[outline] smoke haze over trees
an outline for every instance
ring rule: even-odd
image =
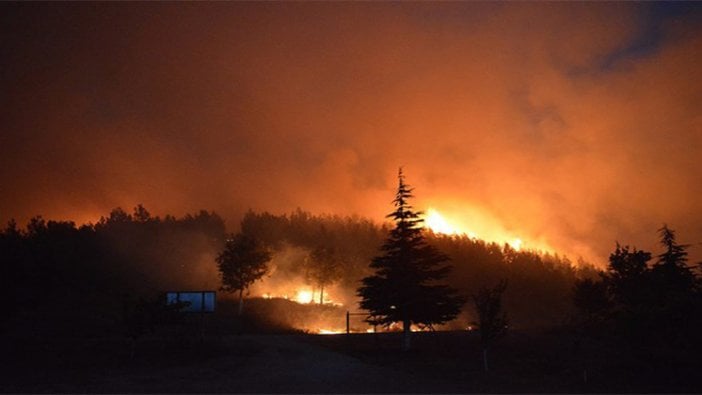
[[[182,217],[153,217],[141,205],[130,214],[118,208],[95,224],[77,227],[73,222],[48,220],[35,216],[24,228],[11,223],[3,231],[0,238],[0,255],[6,275],[2,276],[4,298],[18,301],[10,305],[9,316],[26,318],[29,310],[59,315],[64,311],[76,311],[74,306],[89,305],[79,311],[97,315],[105,322],[117,317],[123,300],[170,290],[218,289],[220,285],[215,259],[224,247],[226,234],[225,223],[217,214],[204,211]],[[326,246],[338,261],[335,271],[338,280],[324,292],[351,310],[357,309],[355,291],[362,278],[370,274],[368,263],[376,255],[389,229],[364,218],[315,215],[298,209],[289,215],[249,212],[241,223],[241,230],[265,243],[272,250],[271,273],[252,287],[252,296],[305,284],[305,262],[319,246]],[[462,236],[435,235],[429,232],[425,234],[428,243],[449,256],[455,271],[446,281],[463,295],[470,295],[481,287],[503,278],[509,279],[510,287],[505,296],[505,305],[515,325],[533,326],[559,322],[570,309],[568,294],[578,276],[590,273],[588,268],[579,269],[560,256],[523,251]],[[465,308],[455,325],[465,328],[473,318]]]
[[[179,218],[151,216],[143,207],[137,207],[131,215],[118,208],[95,224],[77,227],[71,221],[55,221],[34,217],[24,228],[10,222],[0,234],[0,256],[4,272],[1,289],[5,300],[16,301],[7,305],[8,324],[15,319],[31,321],[37,315],[69,325],[71,321],[63,318],[64,314],[85,315],[87,320],[106,324],[118,320],[123,301],[170,290],[218,289],[220,285],[215,258],[224,247],[226,232],[224,221],[216,214],[204,211]],[[504,279],[509,283],[502,301],[513,328],[547,327],[568,322],[575,312],[571,296],[576,283],[580,283],[581,298],[575,302],[592,318],[609,316],[602,311],[611,309],[610,300],[633,315],[642,306],[658,306],[663,301],[686,299],[671,287],[663,300],[649,290],[649,284],[669,284],[664,278],[673,277],[697,286],[687,269],[677,268],[670,274],[667,269],[683,262],[685,249],[667,239],[669,243],[654,265],[650,253],[619,246],[612,255],[605,288],[599,285],[597,270],[585,264],[575,265],[563,256],[513,248],[463,236],[452,236],[425,232],[426,242],[448,256],[454,268],[446,283],[463,295],[471,295]],[[271,249],[270,273],[252,287],[252,296],[262,296],[266,293],[287,293],[310,283],[306,278],[306,261],[315,249],[325,244],[338,260],[338,281],[325,289],[325,295],[353,312],[358,308],[355,292],[363,278],[371,274],[368,264],[377,253],[389,231],[387,227],[362,218],[318,215],[299,210],[288,215],[248,212],[241,224],[242,231],[259,239]],[[464,329],[477,319],[469,307],[464,307],[458,318],[446,327]],[[602,295],[604,289],[613,294]]]

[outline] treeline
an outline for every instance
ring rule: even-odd
[[[582,335],[614,341],[626,346],[635,352],[654,349],[674,349],[699,351],[702,347],[700,333],[702,326],[702,263],[690,264],[688,260],[688,245],[679,243],[673,230],[664,225],[659,231],[661,251],[656,257],[650,252],[618,244],[610,256],[607,268],[599,273],[597,278],[583,279],[575,285],[574,302],[579,311],[576,323]],[[675,363],[674,358],[665,363]]]
[[[450,257],[453,265],[453,272],[447,279],[450,285],[458,289],[465,295],[474,295],[481,289],[494,287],[502,281],[506,282],[507,286],[504,296],[504,307],[510,318],[510,326],[517,328],[555,326],[564,323],[573,312],[573,305],[571,299],[573,287],[579,279],[592,277],[597,271],[593,266],[581,260],[576,265],[565,256],[532,250],[516,250],[507,244],[502,245],[464,236],[453,236],[429,234],[427,238],[428,242]],[[473,314],[468,305],[463,308]]]
[[[219,286],[213,259],[225,240],[225,223],[217,214],[204,211],[179,218],[168,216],[161,218],[152,216],[141,204],[130,214],[118,207],[96,223],[78,226],[72,221],[47,221],[40,217],[32,218],[23,230],[12,220],[0,234],[0,266],[2,271],[0,289],[4,307],[5,329],[46,332],[63,331],[73,333],[78,330],[95,331],[98,327],[104,330],[119,330],[125,306],[141,298],[153,298],[166,290],[201,289],[205,286],[214,290]]]
[[[167,290],[219,289],[220,283],[215,258],[224,247],[227,233],[223,219],[214,213],[203,211],[178,218],[152,216],[143,206],[137,206],[130,214],[118,208],[96,223],[77,226],[74,222],[46,220],[35,216],[23,229],[12,221],[0,232],[1,297],[4,302],[5,328],[25,322],[35,329],[70,330],[75,326],[103,325],[106,329],[120,322],[125,302],[142,297],[151,297]],[[508,246],[457,236],[436,235],[428,232],[427,241],[450,257],[454,269],[447,281],[467,297],[506,278],[508,286],[504,301],[512,326],[522,327],[560,324],[572,310],[572,290],[578,278],[592,278],[596,274],[592,268],[575,266],[565,257],[532,251],[517,251]],[[377,253],[390,228],[360,217],[317,215],[298,210],[288,215],[248,212],[240,224],[240,231],[261,239],[276,255],[283,256],[289,248],[322,254],[338,263],[339,274],[334,277],[335,286],[347,291],[344,301],[355,301],[360,279],[370,274],[368,263]],[[279,276],[288,273],[303,274],[305,261],[301,259],[273,274]],[[463,329],[474,318],[467,304],[455,324]]]

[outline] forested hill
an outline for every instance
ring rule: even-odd
[[[0,262],[3,272],[1,288],[3,300],[16,302],[6,305],[7,324],[14,319],[53,319],[67,324],[81,320],[108,324],[119,319],[124,301],[142,297],[151,297],[167,290],[219,289],[220,284],[214,259],[223,248],[226,237],[225,223],[217,214],[204,211],[180,218],[152,216],[139,205],[131,214],[117,208],[97,223],[79,226],[69,221],[47,221],[37,216],[23,228],[11,222],[0,234]],[[590,270],[575,269],[566,258],[530,251],[516,251],[512,248],[465,237],[438,235],[427,232],[428,241],[450,257],[454,268],[448,281],[463,294],[469,296],[482,286],[493,285],[503,278],[507,280],[506,309],[514,326],[555,324],[565,318],[570,309],[572,288],[577,277],[591,275]],[[376,255],[388,231],[387,227],[363,218],[316,215],[299,210],[288,215],[248,212],[241,223],[241,230],[262,239],[273,250],[274,261],[291,248],[304,253],[323,246],[333,250],[342,272],[335,285],[349,309],[355,310],[355,293],[361,278],[369,273],[368,262]],[[288,260],[287,267],[281,267],[272,275],[304,274],[303,261]],[[456,325],[463,326],[472,320],[470,303],[465,305]]]
[[[576,279],[596,276],[596,270],[590,265],[580,262],[576,265],[564,256],[528,250],[517,251],[508,245],[502,245],[462,236],[435,234],[428,230],[425,235],[428,242],[450,257],[453,270],[447,281],[464,295],[470,296],[483,286],[493,286],[501,280],[506,278],[508,286],[505,298],[506,309],[514,326],[538,326],[558,324],[567,319],[572,307],[572,292]],[[300,209],[288,215],[248,212],[241,223],[241,230],[257,237],[278,251],[290,245],[311,250],[320,247],[330,247],[343,263],[340,283],[347,291],[347,300],[354,295],[360,279],[369,273],[368,264],[373,256],[377,255],[389,229],[387,225],[381,225],[360,217],[343,217],[327,215],[314,215]],[[467,303],[457,324],[465,325],[472,320],[471,306]]]

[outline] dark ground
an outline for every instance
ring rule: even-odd
[[[374,335],[327,336],[307,337],[305,341],[315,343],[355,357],[374,366],[389,367],[425,381],[431,387],[421,387],[420,392],[540,393],[645,392],[700,392],[702,388],[698,378],[699,364],[688,356],[658,350],[655,354],[648,350],[633,355],[591,340],[577,340],[569,333],[554,331],[515,332],[510,334],[489,352],[490,372],[484,372],[478,333],[472,332],[442,332],[413,334],[414,350],[407,352],[399,351],[400,334],[380,334],[374,339]]]
[[[403,352],[399,349],[400,333],[338,335],[280,334],[226,334],[213,329],[202,341],[192,327],[148,335],[138,341],[133,358],[130,340],[121,336],[44,338],[40,340],[17,337],[3,341],[0,387],[1,392],[122,393],[197,393],[220,392],[279,393],[365,393],[548,392],[700,392],[702,388],[696,378],[700,365],[674,354],[627,355],[591,341],[576,344],[568,333],[548,332],[513,332],[490,352],[491,372],[483,373],[481,355],[477,334],[473,332],[414,333],[413,351]],[[588,381],[584,382],[583,369],[587,370]]]
[[[477,331],[413,333],[413,349],[407,353],[400,350],[402,333],[315,335],[293,330],[285,323],[326,314],[343,318],[343,310],[323,310],[286,301],[251,300],[243,317],[237,317],[232,303],[223,303],[213,315],[185,315],[174,321],[162,322],[133,343],[119,323],[99,327],[59,315],[50,322],[48,314],[6,324],[0,340],[0,392],[23,393],[497,393],[681,392],[701,393],[699,351],[659,349],[649,345],[634,347],[614,343],[605,336],[597,340],[578,338],[569,330],[512,330],[489,352],[490,372],[483,372],[482,352]]]

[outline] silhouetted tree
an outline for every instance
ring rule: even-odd
[[[660,237],[660,242],[664,249],[651,269],[651,287],[656,296],[653,305],[651,321],[655,323],[654,327],[662,340],[671,345],[679,347],[684,347],[692,341],[691,337],[698,336],[700,319],[696,316],[701,312],[699,294],[696,288],[698,280],[694,272],[687,266],[688,246],[679,244],[676,240],[675,232],[665,225],[658,230]]]
[[[410,345],[412,323],[430,327],[435,324],[445,323],[455,318],[464,302],[453,289],[438,282],[445,279],[451,268],[447,265],[448,257],[426,243],[422,233],[420,213],[413,210],[407,201],[413,196],[411,188],[405,184],[401,168],[398,174],[398,189],[394,201],[395,210],[387,216],[395,221],[395,226],[382,247],[383,254],[374,258],[369,265],[375,270],[375,274],[364,278],[357,293],[361,298],[360,307],[368,311],[369,317],[365,320],[373,325],[389,325],[395,322],[402,322],[404,334],[403,349],[408,350]]]
[[[603,276],[610,293],[616,304],[618,309],[633,310],[644,308],[650,308],[647,305],[651,303],[650,274],[648,263],[651,258],[651,253],[626,246],[623,247],[617,242],[615,251],[609,256],[609,264],[606,272]]]
[[[601,281],[590,281],[586,280],[579,282],[576,288],[573,301],[581,314],[581,332],[590,335],[596,332],[606,334],[605,330],[614,329],[612,333],[625,338],[626,342],[635,346],[643,343],[660,316],[655,312],[661,309],[657,307],[660,303],[655,285],[652,281],[651,270],[648,264],[651,258],[651,253],[615,243],[616,247],[609,257],[609,262],[606,270],[600,274]]]
[[[472,296],[476,313],[478,317],[478,321],[474,323],[479,329],[483,354],[483,360],[484,370],[487,372],[489,368],[488,361],[488,349],[500,338],[506,333],[508,321],[506,314],[502,308],[502,296],[507,286],[507,282],[503,280],[494,287],[485,287],[480,289],[477,293]]]
[[[124,211],[121,207],[117,207],[111,211],[108,218],[101,217],[100,222],[115,223],[126,223],[132,221],[132,217]]]
[[[134,208],[134,212],[132,216],[135,221],[140,222],[146,222],[152,219],[151,215],[150,214],[146,208],[141,204],[139,204]]]
[[[682,245],[677,243],[674,231],[664,225],[658,231],[661,239],[660,242],[665,249],[663,253],[658,255],[658,259],[651,270],[654,277],[664,288],[669,297],[686,297],[693,291],[695,284],[695,276],[690,267],[687,266],[688,256],[687,249],[689,245]]]
[[[605,319],[611,306],[610,298],[607,287],[604,281],[599,281],[588,278],[577,281],[574,286],[573,299],[574,304],[584,318],[585,323],[589,325]]]
[[[21,237],[21,233],[16,222],[14,218],[9,220],[6,227],[2,232],[1,235],[5,237],[14,239],[18,239]]]
[[[628,345],[631,350],[639,350],[647,346],[685,348],[696,343],[702,320],[698,318],[702,312],[702,299],[700,298],[699,279],[691,267],[687,266],[687,246],[677,243],[674,231],[664,225],[658,232],[664,250],[653,265],[649,265],[651,253],[617,243],[615,251],[610,255],[607,270],[601,274],[602,281],[581,281],[576,288],[573,300],[588,323],[594,326],[601,324],[600,329],[606,329],[618,343]]]
[[[243,309],[243,295],[244,291],[248,290],[249,286],[262,277],[268,272],[268,268],[267,263],[271,260],[271,256],[268,250],[256,239],[250,236],[240,233],[229,238],[226,243],[225,249],[220,253],[216,259],[221,278],[222,284],[221,290],[228,292],[238,292],[239,296],[239,305],[238,312],[241,316]]]
[[[312,283],[320,289],[319,304],[323,304],[324,291],[324,287],[332,284],[340,279],[342,274],[339,259],[332,247],[320,246],[311,251],[305,263],[306,278]]]

